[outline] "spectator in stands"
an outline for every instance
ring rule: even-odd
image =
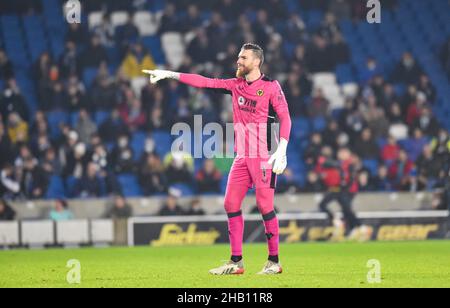
[[[379,148],[374,138],[373,137],[372,132],[369,128],[365,128],[362,132],[361,136],[355,141],[354,148],[355,153],[364,160],[377,159],[379,154]]]
[[[437,137],[433,138],[430,145],[433,152],[433,157],[434,155],[435,159],[440,160],[445,169],[450,167],[450,137],[448,131],[442,128],[443,129],[440,129],[438,134]]]
[[[326,72],[330,72],[334,70],[335,66],[331,49],[325,38],[324,38],[319,35],[314,35],[312,45],[306,50],[307,65],[311,73]]]
[[[14,166],[10,164],[4,164],[0,172],[0,198],[7,198],[9,199],[14,196],[20,193],[20,182],[16,180],[16,176],[14,168]]]
[[[412,123],[412,128],[414,129],[418,129],[422,130],[425,134],[429,136],[433,136],[437,134],[439,129],[439,124],[434,116],[433,117],[432,110],[428,107],[423,107],[420,112],[420,116],[415,119]]]
[[[323,146],[322,137],[319,133],[315,133],[311,135],[311,141],[304,153],[304,156],[306,164],[311,167],[315,166],[317,164],[317,160],[320,155]]]
[[[378,168],[377,174],[371,179],[373,190],[376,191],[385,192],[390,191],[394,188],[390,181],[388,177],[388,168],[384,165],[380,165]]]
[[[88,162],[88,158],[86,154],[86,145],[83,143],[77,143],[78,134],[75,132],[70,133],[68,144],[62,150],[61,156],[62,154],[64,158],[63,162],[64,166],[63,176],[68,177],[72,177],[77,179],[81,179],[83,175],[85,169]]]
[[[128,134],[128,129],[120,116],[118,109],[113,109],[111,113],[109,118],[100,126],[99,131],[100,137],[106,142],[112,142],[118,140],[119,136]]]
[[[436,90],[435,88],[431,83],[427,74],[422,74],[417,85],[417,89],[421,92],[424,93],[428,102],[432,103],[435,101],[436,95]]]
[[[398,83],[413,84],[417,83],[422,73],[423,72],[421,68],[416,62],[413,56],[409,52],[405,52],[402,57],[401,61],[397,65],[393,73],[392,78],[393,81]]]
[[[330,103],[329,102],[324,96],[322,89],[318,88],[314,92],[311,103],[310,103],[308,112],[310,117],[314,118],[317,117],[324,117],[328,116]]]
[[[14,220],[16,216],[16,212],[14,210],[4,199],[0,199],[0,221],[10,221]]]
[[[136,41],[139,37],[139,30],[134,24],[131,15],[128,15],[128,16],[127,20],[125,24],[121,26],[118,26],[115,30],[116,39],[118,47],[123,51],[127,50],[132,42],[136,42]]]
[[[69,23],[69,28],[66,34],[66,41],[71,41],[78,45],[82,46],[87,43],[87,34],[84,28],[81,24],[75,23]]]
[[[204,162],[203,168],[197,172],[196,177],[196,182],[198,186],[198,192],[202,194],[207,193],[221,193],[221,183],[222,175],[215,165],[213,159],[209,159]]]
[[[293,171],[289,168],[287,168],[283,174],[283,175],[278,178],[277,177],[277,182],[276,189],[277,193],[286,193],[295,194],[301,191],[301,188],[297,181],[294,177]]]
[[[121,65],[121,69],[127,78],[131,79],[143,76],[142,70],[146,69],[151,70],[157,68],[152,57],[144,48],[142,44],[138,43],[133,45]]]
[[[201,204],[201,199],[197,198],[195,198],[190,202],[189,207],[185,214],[185,215],[194,216],[200,216],[205,215],[205,211],[202,209]]]
[[[40,162],[40,164],[45,172],[46,172],[48,176],[54,175],[58,175],[58,176],[62,174],[62,166],[59,159],[56,155],[55,149],[51,147],[46,150],[42,159]]]
[[[22,173],[21,182],[21,188],[22,192],[27,198],[32,199],[42,199],[45,195],[47,191],[48,185],[48,178],[44,170],[38,164],[37,160],[31,157],[25,159],[24,164],[24,168]]]
[[[202,20],[200,14],[200,12],[197,5],[193,4],[190,4],[187,9],[187,15],[182,22],[183,26],[183,29],[185,32],[189,32],[194,30],[202,25]]]
[[[256,20],[252,25],[252,31],[255,36],[255,41],[256,41],[265,49],[266,49],[270,36],[274,34],[274,30],[272,25],[271,24],[272,20],[269,20],[269,16],[267,10],[265,9],[259,9],[256,13]]]
[[[203,29],[200,28],[196,30],[196,37],[191,41],[187,47],[187,53],[194,63],[202,63],[211,62],[215,60],[215,54],[211,50],[212,43]]]
[[[398,154],[398,158],[393,162],[389,168],[389,177],[395,188],[405,190],[411,183],[411,177],[414,166],[414,163],[409,159],[407,154],[405,150],[400,150]]]
[[[111,23],[110,18],[108,14],[104,14],[102,18],[102,22],[98,25],[94,27],[92,31],[94,35],[98,37],[100,41],[100,44],[105,47],[113,47],[114,44],[115,30],[114,26]]]
[[[0,167],[5,165],[7,163],[11,162],[13,157],[13,149],[8,135],[5,130],[5,127],[0,117],[0,154],[1,152],[0,159]]]
[[[6,53],[3,49],[0,49],[0,79],[5,80],[7,80],[14,77],[14,75],[13,66]]]
[[[65,48],[59,60],[59,65],[62,78],[66,78],[74,74],[80,77],[82,70],[81,64],[79,61],[77,50],[77,46],[74,41],[68,40],[66,43]]]
[[[167,3],[162,16],[161,19],[160,26],[158,32],[159,36],[167,32],[180,32],[181,28],[181,23],[178,18],[176,12],[176,8],[174,4],[172,3]]]
[[[28,130],[29,128],[27,122],[26,122],[21,118],[19,114],[14,112],[9,115],[8,120],[8,127],[7,127],[9,139],[10,139],[12,144],[25,143],[28,141],[29,134]]]
[[[53,209],[50,211],[49,215],[49,219],[53,220],[54,221],[65,221],[74,219],[74,215],[70,209],[68,208],[68,204],[66,200],[61,199],[57,199],[54,203]]]
[[[432,189],[436,183],[439,177],[439,173],[440,173],[443,167],[442,161],[434,157],[433,152],[431,146],[428,145],[423,148],[422,154],[418,157],[417,162],[418,176],[420,181],[426,184],[427,189]]]
[[[388,133],[389,126],[390,124],[385,115],[385,111],[382,108],[378,107],[378,104],[374,95],[370,95],[367,99],[367,105],[360,106],[361,112],[367,125],[371,129],[374,139],[383,138],[387,137]]]
[[[410,159],[414,162],[415,162],[422,153],[424,148],[428,143],[428,141],[421,130],[419,129],[415,129],[413,135],[413,137],[408,140],[407,145],[405,148],[407,152]]]
[[[158,193],[163,193],[167,191],[167,181],[164,172],[164,167],[158,155],[154,153],[149,153],[141,164],[139,168],[139,183],[142,188],[145,195],[148,196]]]
[[[398,145],[396,140],[394,137],[390,136],[386,145],[382,148],[381,157],[384,162],[392,162],[398,158],[400,149],[399,145]]]
[[[306,182],[304,187],[303,192],[308,193],[317,193],[325,191],[325,186],[322,182],[318,174],[314,171],[309,171],[307,175]]]
[[[425,108],[426,104],[426,98],[425,94],[421,92],[417,92],[414,99],[411,102],[408,106],[407,110],[406,123],[411,127],[416,120],[416,119],[420,117],[422,109]]]
[[[166,172],[167,179],[169,183],[182,183],[192,185],[193,181],[193,160],[192,156],[188,153],[181,151],[168,153],[164,159],[164,164]]]
[[[328,5],[328,10],[333,13],[337,20],[337,21],[350,19],[351,15],[351,4],[346,0],[331,0]]]
[[[21,118],[26,121],[30,120],[29,114],[29,110],[25,100],[18,87],[15,79],[10,79],[6,81],[4,90],[0,99],[0,113],[3,119],[7,119],[11,113],[18,113]]]
[[[383,86],[382,94],[381,92],[378,98],[377,96],[377,100],[383,108],[387,111],[388,111],[393,104],[397,102],[398,102],[399,98],[396,93],[394,88],[392,84],[386,82]]]
[[[87,166],[83,176],[77,183],[75,190],[76,192],[76,196],[83,198],[97,198],[102,196],[102,182],[100,178],[98,173],[97,166],[93,162],[89,162]]]
[[[357,180],[360,193],[361,192],[365,192],[372,191],[372,185],[371,181],[370,174],[367,170],[361,170],[357,175],[358,179]]]
[[[118,139],[117,144],[114,148],[111,154],[111,160],[114,167],[114,172],[121,174],[127,173],[131,173],[135,170],[134,159],[134,152],[129,143],[129,138],[126,134],[121,134]]]
[[[332,119],[327,123],[327,127],[322,133],[323,144],[331,147],[335,150],[338,146],[337,145],[337,141],[338,137],[341,133],[338,122],[334,119]]]
[[[97,127],[96,125],[91,119],[88,112],[84,109],[81,109],[79,115],[77,122],[75,126],[75,131],[78,133],[79,139],[82,143],[88,144],[91,138],[91,136],[97,132]]]
[[[101,42],[99,37],[94,34],[91,38],[89,46],[87,48],[81,56],[80,62],[84,68],[91,68],[98,67],[103,62],[107,62],[108,58],[107,53],[105,47],[101,45]]]
[[[341,33],[339,32],[332,37],[332,42],[331,47],[334,58],[334,62],[337,64],[342,64],[346,63],[350,61],[350,50]]]
[[[285,38],[291,43],[296,45],[300,43],[302,43],[306,41],[307,37],[306,25],[302,19],[298,14],[292,13],[289,18],[286,22],[286,33]]]
[[[31,147],[33,154],[36,158],[40,160],[44,157],[46,150],[50,148],[51,147],[51,143],[48,135],[46,134],[41,134],[31,141]]]
[[[127,203],[126,199],[121,195],[115,195],[113,199],[113,204],[111,208],[106,212],[105,216],[106,218],[119,219],[124,219],[129,218],[133,216],[133,209],[131,205]]]
[[[359,72],[358,80],[361,84],[365,84],[370,81],[370,80],[382,72],[375,58],[371,57],[368,57],[366,61],[365,67],[361,68]]]
[[[388,118],[390,123],[393,124],[401,124],[405,123],[400,104],[398,102],[394,102],[390,107],[388,113]]]
[[[178,204],[178,200],[181,195],[181,192],[180,192],[175,189],[169,189],[169,196],[160,209],[157,215],[160,216],[177,216],[184,215],[185,213],[181,206]]]
[[[117,106],[116,95],[115,83],[110,78],[106,77],[100,77],[95,81],[89,94],[90,100],[96,110],[103,111],[109,111]]]
[[[86,92],[85,88],[83,84],[76,75],[71,75],[68,80],[66,87],[67,99],[66,105],[67,110],[73,112],[79,111],[80,109],[85,108],[85,109],[92,108],[92,106],[88,105],[86,98]]]
[[[340,34],[339,26],[337,22],[336,18],[334,14],[330,12],[328,12],[322,22],[319,29],[319,32],[322,37],[329,42],[331,42],[336,36]]]
[[[146,122],[146,115],[142,107],[142,103],[140,99],[136,98],[132,98],[128,102],[120,106],[120,113],[123,121],[130,130],[131,131],[135,131],[139,129],[143,128]]]

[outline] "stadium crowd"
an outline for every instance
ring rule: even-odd
[[[0,197],[7,199],[42,199],[48,197],[47,191],[53,176],[63,179],[67,198],[99,197],[123,193],[123,187],[118,179],[121,175],[136,174],[142,195],[149,196],[167,193],[172,184],[181,183],[189,187],[197,194],[220,193],[230,166],[230,159],[204,160],[199,167],[189,153],[159,153],[152,137],[153,132],[169,131],[175,122],[193,123],[193,115],[202,115],[204,122],[218,122],[224,125],[232,121],[232,111],[227,96],[213,92],[188,88],[174,81],[165,82],[156,87],[147,83],[138,94],[131,85],[131,80],[141,76],[141,69],[152,69],[156,67],[152,51],[145,47],[138,29],[131,19],[124,25],[114,29],[106,12],[101,25],[89,30],[85,24],[71,24],[65,36],[65,49],[58,58],[49,51],[42,54],[31,69],[39,103],[37,112],[31,110],[15,78],[15,68],[6,52],[0,49],[0,76],[3,86],[0,102],[0,164],[1,168]],[[353,151],[360,191],[430,191],[448,188],[450,158],[450,139],[448,131],[436,118],[432,110],[437,91],[414,57],[406,50],[388,77],[382,74],[383,67],[371,56],[357,75],[359,90],[355,98],[347,98],[343,109],[335,110],[319,88],[313,89],[311,74],[319,72],[334,72],[338,65],[349,62],[353,54],[340,30],[339,21],[343,19],[359,19],[366,15],[359,1],[304,1],[305,8],[327,10],[317,29],[308,28],[300,15],[290,13],[282,0],[259,1],[168,1],[161,18],[158,36],[170,32],[193,33],[193,38],[189,43],[179,71],[197,73],[212,77],[229,78],[234,77],[238,50],[244,42],[258,42],[266,51],[266,59],[263,69],[270,76],[282,81],[293,119],[327,123],[309,131],[302,140],[292,140],[300,149],[287,157],[293,164],[302,166],[304,177],[299,179],[295,172],[289,169],[279,180],[279,192],[321,192],[327,189],[323,176],[317,169],[319,157],[335,157],[339,148],[348,147]],[[59,130],[53,130],[46,115],[56,112],[67,114],[73,120],[68,123],[58,123]],[[108,1],[109,10],[125,9],[132,13],[135,8],[132,1]],[[144,151],[139,157],[133,148],[132,141],[137,133],[145,133]],[[82,73],[88,68],[99,68],[91,85],[84,82]],[[86,3],[86,12],[102,9],[106,1],[90,1]],[[112,63],[107,48],[116,48],[120,54],[120,63]],[[442,48],[442,65],[448,70],[448,41]],[[169,199],[167,211],[177,211],[177,206]],[[287,52],[283,45],[287,40],[293,48]],[[396,0],[388,3],[394,10]],[[400,83],[406,90],[396,90]],[[105,116],[99,121],[98,114]]]

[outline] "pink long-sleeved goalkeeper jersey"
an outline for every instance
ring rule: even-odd
[[[270,125],[275,119],[275,112],[278,117],[280,122],[280,130],[279,137],[289,141],[291,126],[291,121],[287,102],[284,94],[278,81],[272,80],[263,75],[256,81],[249,83],[243,78],[223,79],[213,79],[193,74],[187,74],[181,73],[180,78],[181,82],[194,87],[201,88],[222,89],[227,93],[232,95],[235,139],[235,151],[239,157],[262,158],[266,158],[270,149],[272,139]]]

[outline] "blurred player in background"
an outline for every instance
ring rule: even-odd
[[[352,204],[355,197],[358,192],[357,171],[354,165],[354,159],[351,151],[347,148],[340,148],[337,155],[337,160],[323,157],[319,158],[316,170],[321,174],[328,189],[324,197],[319,206],[320,210],[326,213],[330,223],[337,229],[338,234],[343,227],[344,234],[350,239],[366,240],[370,236],[369,231],[366,226],[362,225],[352,208]],[[332,201],[337,201],[342,210],[344,223],[327,208]]]
[[[224,265],[209,271],[213,274],[218,275],[244,274],[243,255],[243,245],[244,223],[241,207],[247,192],[251,187],[255,186],[257,203],[259,210],[263,217],[268,245],[268,259],[260,274],[278,274],[282,272],[279,256],[279,224],[274,208],[274,200],[276,180],[276,176],[282,174],[287,166],[287,159],[286,154],[291,128],[291,121],[285,96],[278,81],[271,80],[261,72],[261,67],[264,61],[264,53],[261,47],[255,44],[248,43],[243,45],[238,57],[236,78],[230,79],[212,79],[197,75],[160,70],[144,71],[150,75],[150,82],[155,83],[163,79],[174,79],[191,86],[201,88],[221,89],[225,93],[232,95],[233,107],[233,116],[235,135],[235,148],[236,156],[228,180],[224,204],[228,219],[229,236],[231,247],[231,260]],[[280,122],[280,138],[277,150],[270,157],[271,139],[271,121],[275,116],[275,112]]]

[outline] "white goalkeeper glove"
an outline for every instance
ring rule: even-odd
[[[159,81],[165,79],[179,79],[179,73],[165,70],[143,70],[142,72],[146,74],[150,75],[150,83],[155,84]]]
[[[270,158],[268,162],[268,164],[272,165],[272,170],[275,174],[280,175],[284,172],[287,166],[287,157],[286,153],[287,151],[288,141],[282,138],[281,138],[280,142],[276,151]]]

